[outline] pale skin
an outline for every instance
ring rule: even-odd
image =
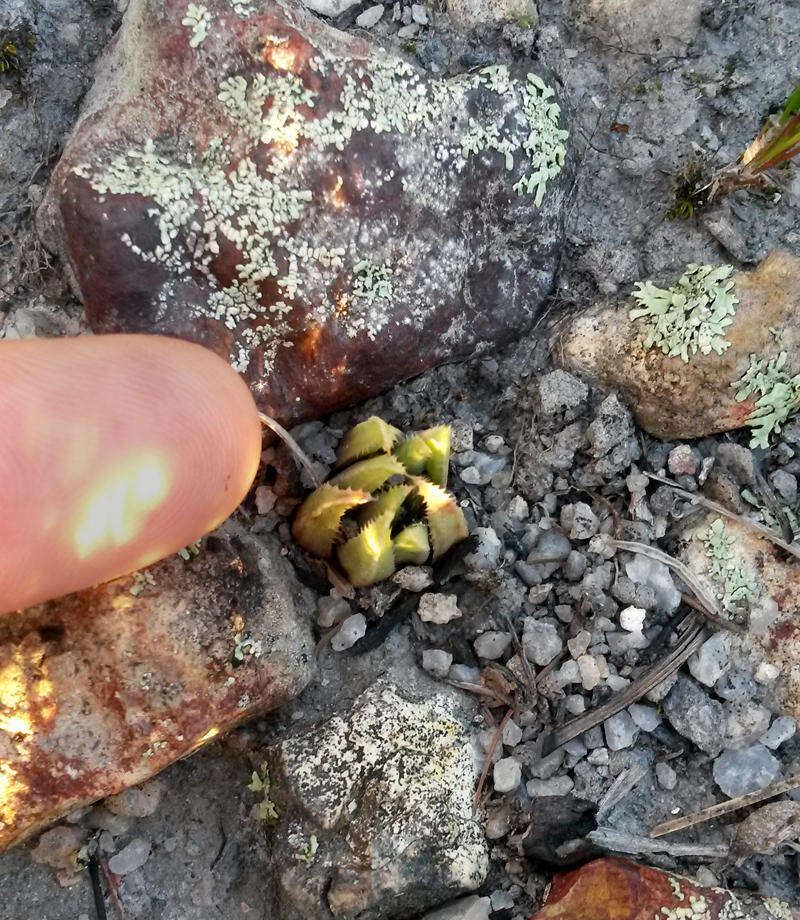
[[[198,345],[159,336],[122,335],[0,342],[0,614],[18,610],[133,572],[187,546],[222,523],[245,497],[257,470],[261,451],[261,424],[249,389],[225,361]]]

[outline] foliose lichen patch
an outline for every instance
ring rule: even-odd
[[[425,291],[415,291],[399,248],[385,245],[374,251],[361,249],[357,223],[345,237],[352,242],[328,248],[305,228],[304,219],[319,214],[319,224],[347,220],[341,175],[334,174],[324,189],[313,178],[321,157],[333,158],[363,132],[397,136],[397,162],[405,167],[399,178],[407,195],[419,194],[441,209],[451,207],[459,175],[474,156],[500,156],[510,175],[509,183],[518,196],[531,196],[535,207],[542,205],[549,184],[564,168],[567,132],[560,127],[560,109],[550,88],[533,72],[524,81],[514,80],[505,64],[486,67],[476,73],[435,81],[425,80],[408,62],[375,49],[360,63],[321,50],[302,61],[295,35],[288,32],[262,36],[261,69],[254,73],[249,63],[220,79],[215,91],[216,116],[227,129],[215,132],[206,144],[177,149],[163,138],[85,159],[73,169],[103,199],[136,194],[153,203],[147,214],[158,232],[154,243],[150,228],[122,234],[121,242],[142,261],[166,269],[174,279],[204,277],[209,291],[207,302],[194,306],[198,320],[219,320],[231,333],[231,362],[239,372],[248,369],[255,348],[268,375],[280,347],[292,347],[300,332],[335,321],[347,337],[377,337],[387,322],[394,293],[402,292],[409,305],[405,315],[392,321],[421,329],[431,306]],[[194,55],[210,54],[224,17],[213,16],[204,5],[189,3],[182,21]],[[409,179],[421,168],[411,142],[426,136],[435,155],[427,190]],[[398,178],[390,168],[362,176],[365,194],[376,193]],[[478,91],[491,102],[491,116],[476,120],[468,97]],[[232,246],[238,255],[233,275],[218,272],[218,262]],[[230,0],[229,7],[243,19],[253,12],[252,4]],[[334,102],[320,87],[339,87]]]
[[[725,610],[740,618],[746,615],[750,606],[763,592],[755,576],[746,570],[734,554],[735,537],[729,534],[722,518],[717,518],[700,537],[706,552],[709,574],[717,589],[718,595]]]
[[[725,336],[726,327],[731,325],[738,301],[734,291],[734,282],[728,279],[733,270],[731,265],[717,266],[692,264],[687,265],[685,272],[676,284],[666,289],[659,288],[650,281],[638,282],[632,296],[641,305],[630,311],[630,319],[646,321],[645,348],[657,347],[667,356],[681,358],[685,363],[695,353],[708,354],[713,351],[721,355],[730,345]]]
[[[785,422],[800,406],[800,374],[791,376],[786,369],[787,353],[782,351],[778,357],[768,360],[751,353],[749,368],[741,378],[731,385],[736,389],[735,399],[740,402],[751,397],[755,398],[755,407],[748,417],[746,423],[752,430],[751,447],[768,448],[771,435],[780,433]]]

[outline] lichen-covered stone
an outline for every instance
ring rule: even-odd
[[[0,619],[0,851],[75,809],[139,783],[233,726],[293,698],[308,682],[312,674],[313,640],[305,620],[312,605],[276,546],[262,543],[231,522],[206,540],[201,553],[186,560],[176,555],[135,575]]]
[[[561,238],[559,218],[568,180],[565,162],[567,135],[552,89],[532,69],[511,70],[504,63],[448,78],[431,78],[404,60],[325,25],[298,7],[261,0],[207,0],[203,5],[174,0],[131,0],[122,29],[99,66],[96,82],[54,177],[40,216],[40,230],[63,256],[94,330],[160,332],[194,339],[225,355],[246,376],[262,408],[286,422],[296,422],[357,400],[425,368],[512,339],[529,327],[551,285]]]
[[[418,700],[393,685],[379,682],[359,697],[350,711],[336,714],[316,728],[302,732],[271,749],[268,758],[272,796],[280,817],[273,834],[273,857],[280,893],[280,913],[283,918],[375,918],[408,917],[480,886],[488,872],[488,856],[480,816],[472,813],[476,777],[469,739],[468,718],[454,695],[441,690]]]
[[[800,258],[779,249],[769,254],[753,272],[734,272],[719,285],[720,291],[732,282],[731,292],[737,301],[732,315],[719,310],[718,322],[708,325],[701,343],[696,342],[695,316],[686,325],[683,343],[674,323],[665,323],[662,334],[646,316],[637,316],[641,302],[631,297],[623,301],[601,303],[576,317],[566,331],[560,331],[557,353],[564,365],[620,392],[632,408],[640,425],[662,439],[694,438],[751,425],[760,446],[765,446],[778,416],[765,418],[770,409],[769,398],[761,401],[756,378],[783,382],[797,409],[796,389],[787,384],[800,368]],[[706,316],[712,309],[707,305],[700,309]],[[699,343],[707,352],[692,349]]]
[[[639,920],[779,920],[799,920],[800,910],[776,898],[763,899],[717,887],[704,887],[684,877],[664,872],[617,858],[597,859],[574,871],[556,876],[548,893],[546,904],[531,920]]]

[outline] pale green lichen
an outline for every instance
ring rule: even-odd
[[[279,815],[276,805],[270,798],[271,782],[267,768],[263,766],[261,772],[253,771],[251,781],[247,787],[256,796],[261,795],[262,799],[257,805],[257,814],[260,820],[267,822],[271,822],[277,820]]]
[[[746,614],[750,606],[759,596],[761,592],[758,584],[742,565],[738,564],[733,549],[736,541],[734,536],[728,534],[725,522],[720,518],[716,518],[705,533],[700,535],[700,539],[704,545],[708,562],[708,570],[724,609],[732,614]]]
[[[791,377],[785,368],[788,356],[786,352],[781,352],[778,357],[768,360],[759,358],[751,353],[749,368],[741,378],[731,385],[736,389],[735,399],[740,402],[755,396],[755,407],[745,422],[752,430],[751,447],[768,448],[771,435],[780,433],[785,422],[800,406],[800,373]]]
[[[194,308],[198,317],[217,320],[233,333],[231,363],[238,372],[248,369],[254,349],[261,349],[262,378],[269,374],[281,347],[291,348],[299,336],[334,319],[349,338],[366,335],[374,339],[389,319],[387,308],[405,273],[404,255],[388,250],[368,253],[314,245],[301,222],[313,207],[332,228],[337,216],[329,201],[341,191],[342,177],[331,190],[312,192],[306,169],[310,157],[343,149],[357,131],[370,130],[377,134],[395,132],[402,138],[426,134],[436,141],[434,162],[423,164],[443,175],[460,173],[472,155],[487,148],[503,155],[509,170],[517,157],[527,170],[514,187],[518,194],[532,194],[536,206],[541,205],[548,183],[563,169],[567,132],[559,128],[560,111],[551,89],[532,73],[521,87],[504,64],[485,68],[478,73],[427,83],[408,62],[374,51],[365,62],[348,61],[321,52],[309,62],[322,80],[341,84],[338,102],[318,118],[315,109],[319,96],[286,66],[247,77],[237,74],[226,77],[217,88],[216,97],[234,135],[245,141],[233,162],[226,135],[213,137],[202,150],[158,150],[153,141],[75,168],[101,196],[141,195],[153,203],[149,213],[157,225],[158,243],[154,246],[124,234],[121,240],[142,260],[162,266],[180,280],[205,276],[209,290],[207,302]],[[482,126],[473,119],[462,137],[466,94],[479,87],[500,97],[498,120]],[[210,17],[205,7],[189,4],[184,22],[193,32],[189,43],[196,47],[205,39]],[[233,245],[241,253],[233,279],[222,285],[213,270],[216,259]],[[421,328],[430,306],[423,292],[404,292],[411,302],[403,323]],[[400,142],[397,156],[424,197],[428,186]],[[268,51],[289,62],[293,52],[285,36],[265,36]],[[172,281],[159,295],[162,315],[168,311]],[[278,297],[265,298],[263,284],[273,278]],[[231,2],[236,15],[250,15],[250,4]],[[351,288],[339,286],[349,273]],[[298,303],[299,311],[294,325],[290,317]],[[265,163],[262,145],[269,145],[269,156]]]
[[[629,312],[631,320],[646,320],[648,329],[643,343],[646,348],[657,347],[667,356],[680,358],[686,362],[696,353],[708,354],[713,351],[720,355],[731,345],[725,338],[725,329],[732,323],[738,301],[733,291],[734,283],[728,279],[733,270],[731,265],[717,266],[689,264],[676,285],[666,289],[658,288],[650,281],[638,282],[632,296],[641,305]]]
[[[244,662],[246,655],[250,657],[257,658],[261,657],[263,649],[261,642],[253,639],[249,634],[237,633],[234,637],[234,648],[233,657],[236,662]]]
[[[295,851],[293,855],[295,860],[303,864],[308,867],[312,865],[315,859],[318,848],[318,841],[316,835],[311,834],[308,843],[305,847]]]
[[[207,36],[211,18],[206,6],[189,3],[182,24],[190,28],[191,32],[189,44],[192,48],[196,48],[200,46]]]

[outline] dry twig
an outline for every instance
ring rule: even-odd
[[[689,815],[662,823],[654,827],[650,833],[650,838],[657,838],[707,821],[787,792],[800,787],[800,774],[795,774],[787,779],[770,785],[766,787],[711,806]]]

